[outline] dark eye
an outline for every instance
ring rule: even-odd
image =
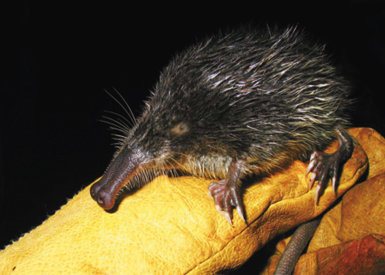
[[[171,129],[171,131],[172,133],[177,135],[181,135],[189,131],[188,125],[186,123],[182,122],[179,123]]]

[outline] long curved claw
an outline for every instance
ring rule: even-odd
[[[213,199],[216,207],[219,212],[225,217],[228,222],[232,225],[233,212],[233,208],[236,208],[238,213],[241,218],[245,221],[244,207],[243,202],[241,198],[241,194],[237,185],[229,183],[227,179],[215,182],[212,182],[209,187],[209,194]]]
[[[239,188],[232,188],[230,189],[231,193],[231,205],[236,208],[237,211],[242,220],[246,222],[245,214],[244,209],[243,201],[241,197],[241,192],[239,192]]]
[[[322,152],[316,152],[315,158],[311,162],[311,169],[307,169],[313,173],[310,179],[309,184],[310,189],[314,185],[315,181],[318,181],[316,189],[315,197],[315,201],[317,205],[320,197],[322,194],[328,183],[329,179],[332,179],[333,189],[336,193],[338,178],[338,174],[340,163],[339,155],[336,153],[331,154],[327,154]]]
[[[209,194],[213,199],[216,207],[219,212],[225,217],[228,222],[232,225],[233,211],[235,207],[240,217],[246,222],[243,200],[241,195],[240,188],[237,183],[239,181],[243,168],[244,162],[239,160],[233,160],[230,164],[228,171],[227,178],[223,180],[212,182],[209,187]]]
[[[309,164],[306,173],[307,174],[311,172],[313,173],[311,176],[309,183],[309,189],[311,189],[316,181],[318,181],[315,194],[315,201],[318,206],[319,199],[322,194],[328,183],[330,178],[332,182],[332,187],[335,194],[337,194],[338,183],[340,174],[340,169],[343,164],[349,159],[354,149],[352,140],[350,136],[343,130],[337,130],[339,145],[339,149],[334,153],[329,154],[322,152],[316,151],[311,155]]]

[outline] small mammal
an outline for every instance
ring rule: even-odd
[[[310,187],[317,181],[316,202],[330,179],[336,191],[339,170],[351,155],[353,148],[352,139],[344,129],[348,126],[346,111],[350,104],[349,95],[349,86],[330,63],[322,47],[306,40],[303,34],[293,26],[283,31],[263,32],[241,30],[215,36],[193,46],[176,56],[164,69],[154,90],[145,105],[144,111],[131,129],[124,129],[125,135],[120,140],[120,146],[101,180],[93,185],[90,192],[95,201],[106,210],[113,208],[119,191],[124,187],[130,189],[138,188],[146,182],[146,177],[155,176],[167,170],[180,170],[196,176],[214,179],[208,190],[219,212],[231,223],[234,207],[245,221],[245,216],[240,187],[242,178],[249,174],[268,175],[282,169],[296,159],[310,160],[308,172],[312,172]],[[339,148],[335,153],[327,154],[320,152],[337,137],[339,141]]]

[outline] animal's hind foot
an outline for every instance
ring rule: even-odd
[[[336,194],[337,185],[337,181],[339,176],[340,162],[339,157],[336,153],[328,154],[321,152],[315,151],[311,156],[309,165],[306,173],[312,172],[312,174],[309,183],[309,189],[311,189],[316,181],[318,181],[316,189],[315,197],[315,201],[317,205],[319,200],[319,199],[322,194],[328,183],[329,179],[332,179],[332,184],[333,190]]]
[[[330,178],[332,181],[332,185],[334,193],[337,193],[338,182],[340,174],[340,170],[344,163],[350,158],[354,148],[352,139],[347,132],[343,130],[337,129],[338,138],[339,144],[339,149],[334,153],[329,154],[322,152],[316,151],[311,155],[310,162],[307,169],[307,174],[311,172],[313,173],[310,179],[309,184],[309,189],[311,189],[316,181],[318,181],[316,189],[315,198],[316,205],[318,203],[319,199],[327,185]]]

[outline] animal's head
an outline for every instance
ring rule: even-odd
[[[222,47],[211,49],[210,41],[188,50],[182,55],[176,56],[172,62],[164,69],[156,86],[150,97],[146,102],[142,115],[134,121],[132,129],[121,129],[123,135],[119,136],[119,147],[103,178],[91,188],[91,196],[105,209],[113,208],[118,191],[126,186],[130,189],[137,187],[147,182],[155,176],[170,170],[182,170],[195,175],[216,178],[223,178],[232,158],[238,156],[240,152],[246,152],[249,148],[249,143],[246,131],[250,129],[240,126],[240,120],[248,122],[253,113],[251,108],[247,108],[250,100],[247,95],[249,91],[248,86],[253,84],[237,82],[237,75],[233,72],[241,70],[242,64],[233,61],[233,57],[221,52]],[[225,68],[218,66],[218,54],[227,58],[229,66]],[[115,126],[119,128],[121,123],[115,121]]]
[[[134,125],[130,130],[125,127],[120,129],[122,135],[118,135],[118,148],[102,179],[91,188],[91,195],[102,208],[111,209],[115,204],[115,200],[121,188],[132,189],[137,188],[146,183],[158,175],[178,170],[185,171],[200,176],[218,177],[224,174],[224,168],[229,162],[229,151],[222,137],[226,136],[227,141],[232,137],[227,135],[224,127],[220,122],[227,118],[222,104],[226,104],[214,97],[210,98],[212,94],[201,90],[197,91],[192,88],[188,91],[162,90],[158,86],[145,105],[142,115],[134,121]],[[117,127],[122,126],[122,122],[116,121],[110,121]]]

